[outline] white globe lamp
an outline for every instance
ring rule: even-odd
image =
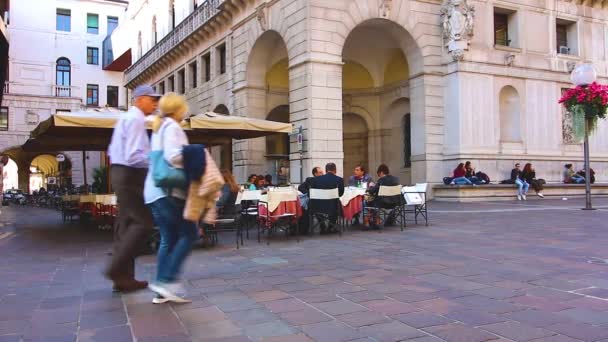
[[[574,69],[571,74],[571,79],[572,83],[576,86],[586,86],[595,82],[597,78],[597,74],[595,68],[590,64],[581,64]]]

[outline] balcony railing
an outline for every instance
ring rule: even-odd
[[[71,97],[71,86],[67,86],[55,85],[53,87],[53,95],[56,97]]]
[[[187,38],[195,32],[221,11],[219,7],[226,0],[208,0],[197,7],[197,9],[187,17],[174,29],[157,44],[153,46],[150,50],[129,68],[126,70],[126,79],[128,84]]]

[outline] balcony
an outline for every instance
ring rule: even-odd
[[[71,97],[72,93],[72,88],[71,86],[67,86],[53,85],[53,96],[58,97]]]
[[[187,17],[174,29],[157,44],[153,46],[150,50],[126,70],[126,83],[129,84],[136,78],[183,42],[214,17],[221,12],[220,5],[226,0],[208,0],[197,7],[197,9]]]

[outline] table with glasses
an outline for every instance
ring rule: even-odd
[[[363,207],[364,197],[366,192],[366,188],[348,187],[340,198],[343,210],[343,216],[345,220],[350,221],[356,216],[363,211]]]

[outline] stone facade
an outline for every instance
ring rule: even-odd
[[[474,1],[356,0],[278,0],[212,1],[220,10],[210,16],[197,15],[209,10],[203,2],[196,10],[188,1],[163,1],[151,5],[143,1],[132,1],[126,14],[134,19],[124,22],[121,33],[132,38],[143,33],[143,41],[149,41],[142,26],[167,12],[180,14],[175,30],[157,29],[166,33],[134,59],[134,65],[125,72],[127,88],[148,82],[166,91],[174,89],[185,94],[194,112],[205,112],[223,104],[231,115],[267,118],[276,108],[288,106],[289,112],[275,116],[303,128],[304,141],[302,157],[293,136],[288,151],[292,182],[300,182],[300,166],[306,178],[313,166],[336,162],[340,173],[349,175],[353,166],[360,162],[374,170],[379,163],[386,163],[404,184],[419,182],[439,183],[461,161],[470,160],[494,180],[507,178],[514,161],[535,163],[538,175],[553,183],[561,181],[561,167],[566,161],[582,168],[582,145],[563,139],[563,112],[557,102],[562,88],[569,87],[569,70],[575,63],[593,62],[602,82],[606,82],[608,44],[606,40],[608,11],[597,2]],[[269,156],[265,138],[235,142],[231,145],[233,169],[241,182],[250,173],[271,173],[275,164]],[[593,165],[599,181],[608,181],[608,123],[603,122],[591,140]],[[508,41],[498,45],[496,15],[505,19]],[[558,40],[569,48],[558,53]],[[168,52],[158,53],[159,45],[169,46]],[[183,16],[188,8],[193,14]],[[208,60],[210,75],[206,74]]]

